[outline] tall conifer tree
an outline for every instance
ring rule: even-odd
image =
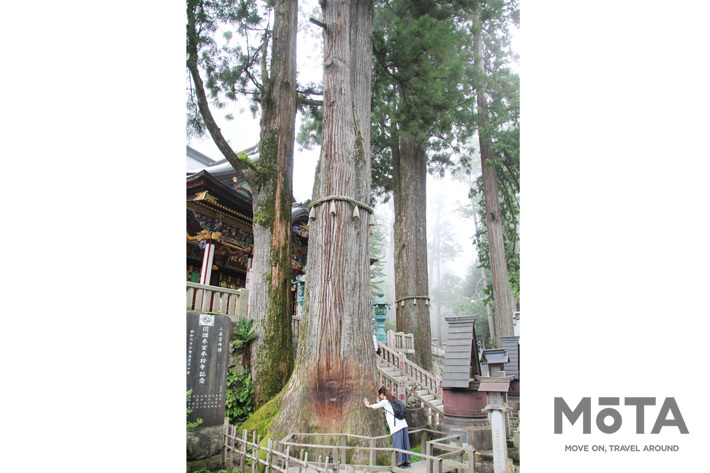
[[[265,30],[259,48],[243,50],[242,46],[218,48],[214,35],[222,26],[235,26],[243,34],[260,23],[261,14],[253,1],[221,0],[187,0],[187,65],[193,88],[190,100],[194,100],[189,122],[198,132],[206,130],[230,164],[246,179],[252,189],[254,238],[250,303],[250,314],[255,322],[255,335],[252,345],[252,373],[257,405],[263,404],[280,391],[291,373],[293,365],[291,325],[292,308],[291,293],[291,217],[293,161],[296,105],[296,63],[297,1],[275,0],[268,4],[273,7],[274,19],[273,31]],[[261,108],[259,155],[257,162],[253,162],[237,154],[226,141],[210,110],[207,89],[219,107],[221,94],[234,101],[238,94],[247,92],[250,83],[255,88],[249,92]],[[202,78],[203,73],[207,78],[206,84]]]
[[[397,330],[413,334],[416,351],[412,358],[425,369],[432,370],[430,310],[425,297],[429,296],[426,226],[426,177],[429,170],[442,173],[443,167],[450,164],[448,152],[458,147],[454,124],[466,98],[459,86],[462,82],[465,60],[460,53],[464,44],[464,31],[456,24],[453,5],[446,2],[398,0],[378,4],[375,38],[375,79],[373,171],[377,193],[392,192],[395,212],[395,254],[395,300],[401,301],[397,306]]]

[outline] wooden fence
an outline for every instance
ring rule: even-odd
[[[203,285],[191,282],[187,282],[186,293],[186,307],[188,311],[195,311],[217,313],[227,315],[232,317],[247,316],[247,309],[248,291],[245,289],[229,289],[216,286]]]
[[[349,434],[295,433],[288,436],[281,441],[268,440],[266,446],[261,446],[261,437],[252,432],[250,441],[248,433],[245,429],[240,437],[235,426],[225,423],[224,449],[223,458],[225,469],[237,468],[241,473],[258,473],[260,464],[264,466],[264,473],[326,473],[341,472],[352,473],[356,470],[364,473],[388,471],[398,473],[405,473],[410,471],[397,467],[397,452],[410,453],[425,462],[426,473],[443,473],[455,470],[459,473],[476,473],[476,450],[462,445],[461,436],[450,436],[428,441],[429,435],[439,436],[444,435],[439,432],[423,428],[411,430],[410,435],[420,435],[423,453],[417,453],[396,449],[390,446],[376,446],[384,443],[391,444],[391,436],[368,437]],[[368,458],[367,464],[347,464],[348,452],[362,452],[362,458]],[[332,442],[328,445],[308,443],[309,438],[321,441],[331,438]],[[389,465],[377,465],[378,454],[380,459],[384,453],[389,459]]]
[[[230,316],[235,321],[240,316],[249,318],[248,309],[248,290],[243,288],[239,289],[229,289],[216,286],[203,285],[192,282],[186,282],[186,309],[189,311],[195,311],[217,313]],[[292,325],[294,345],[298,342],[302,317],[297,316],[293,316],[292,321]]]

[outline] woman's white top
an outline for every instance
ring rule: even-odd
[[[389,401],[385,399],[375,404],[371,404],[371,408],[376,409],[383,408],[385,411],[385,417],[389,427],[390,433],[391,435],[398,431],[408,426],[406,419],[399,419],[395,418],[393,409]]]

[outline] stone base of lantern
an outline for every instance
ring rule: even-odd
[[[449,416],[445,415],[442,422],[442,430],[449,435],[462,435],[463,442],[471,446],[477,450],[492,450],[492,437],[490,423],[487,417],[470,417],[466,418]]]

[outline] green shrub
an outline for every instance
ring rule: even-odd
[[[225,399],[225,414],[230,420],[230,424],[239,424],[249,417],[254,411],[255,406],[254,397],[254,390],[250,370],[241,375],[237,374],[237,368],[233,367],[229,369],[227,380],[227,387]]]

